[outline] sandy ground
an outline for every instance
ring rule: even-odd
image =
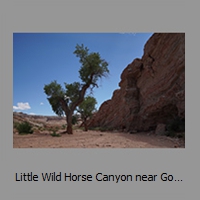
[[[145,133],[138,133],[134,134],[114,132],[107,132],[91,131],[85,132],[81,130],[74,130],[74,135],[63,134],[59,137],[52,137],[49,133],[45,132],[41,133],[35,133],[27,135],[23,135],[13,134],[13,147],[16,148],[185,148],[185,144],[183,139],[174,138],[170,138],[165,136],[156,136],[155,134]]]

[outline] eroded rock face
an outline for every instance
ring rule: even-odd
[[[144,131],[148,130],[155,129],[158,124],[165,124],[176,117],[185,118],[185,33],[156,33],[146,42],[144,49],[144,54],[141,59],[136,59],[124,69],[121,75],[121,82],[119,83],[120,89],[114,91],[112,99],[104,102],[95,116],[91,121],[90,126],[99,126],[129,131],[134,130]]]

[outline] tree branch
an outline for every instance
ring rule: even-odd
[[[78,100],[72,104],[71,109],[73,112],[79,104],[84,100],[85,93],[88,88],[89,88],[92,83],[93,78],[94,74],[93,72],[90,76],[90,78],[88,82],[82,86],[82,89],[80,91]]]
[[[67,117],[67,113],[71,112],[70,111],[69,107],[68,106],[63,98],[60,98],[60,102],[63,109]]]

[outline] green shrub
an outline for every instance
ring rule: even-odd
[[[20,123],[16,125],[16,128],[20,135],[21,134],[32,134],[33,133],[32,126],[29,122],[25,121],[25,122]]]
[[[60,137],[61,135],[56,133],[54,130],[52,134],[49,134],[53,137]]]
[[[18,122],[14,122],[13,125],[14,128],[18,128],[16,127],[20,124]]]
[[[66,130],[66,125],[64,123],[62,126],[63,131],[65,128]]]
[[[73,125],[77,124],[78,120],[78,116],[77,115],[73,115],[72,118],[72,123]]]

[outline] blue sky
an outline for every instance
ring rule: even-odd
[[[109,77],[101,79],[99,82],[100,87],[94,89],[93,96],[98,100],[97,109],[105,101],[111,98],[114,91],[119,88],[120,76],[125,67],[136,58],[141,58],[143,54],[143,49],[146,42],[151,37],[152,33],[14,33],[13,36],[13,111],[39,115],[55,115],[51,108],[43,89],[45,84],[48,84],[55,79],[59,83],[64,86],[64,82],[68,83],[72,83],[75,81],[80,81],[78,72],[81,65],[78,58],[73,54],[76,44],[83,44],[89,48],[89,52],[99,52],[102,58],[106,60],[109,64],[108,66],[110,73]]]

